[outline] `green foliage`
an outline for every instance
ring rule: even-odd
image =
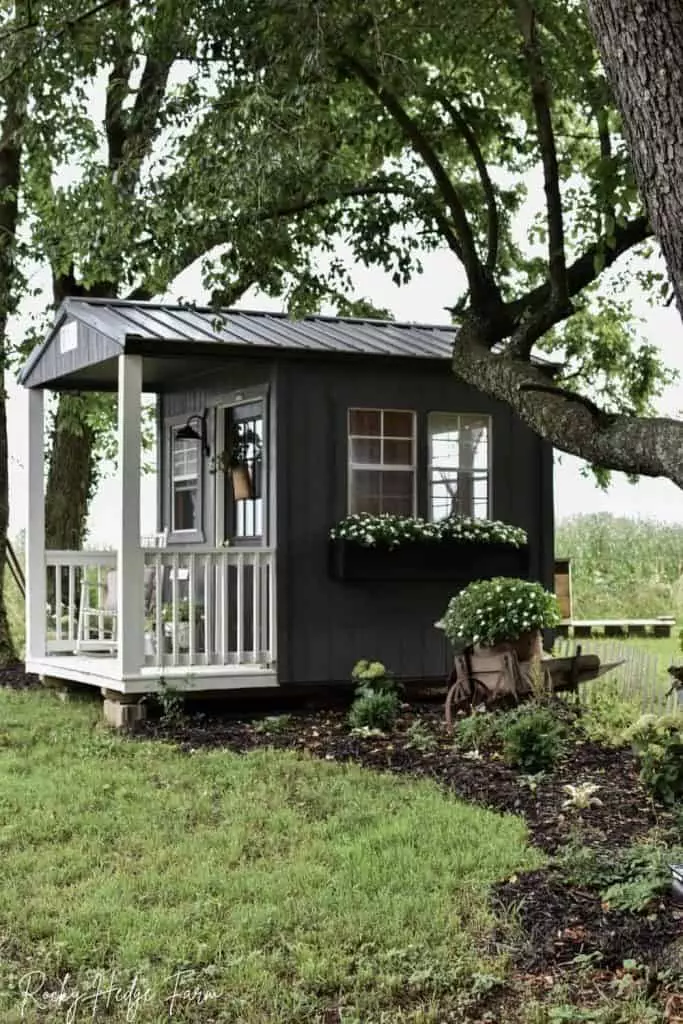
[[[348,718],[351,729],[377,729],[383,731],[389,731],[393,727],[400,709],[400,702],[398,697],[394,692],[363,689],[353,703],[350,709]]]
[[[356,692],[360,695],[363,691],[386,692],[398,692],[399,687],[394,677],[381,662],[372,662],[363,658],[357,662],[352,671],[351,676],[352,680],[356,685]]]
[[[603,901],[615,909],[639,913],[646,911],[655,899],[671,888],[670,862],[679,862],[683,854],[683,849],[654,843],[637,843],[625,848],[586,846],[571,844],[565,847],[558,858],[558,863],[565,877],[570,884],[598,891]]]
[[[504,757],[507,763],[529,774],[534,774],[551,769],[561,756],[565,749],[569,731],[566,726],[549,707],[530,703],[517,710],[505,715],[499,733],[502,740]]]
[[[290,714],[282,714],[274,716],[267,716],[252,723],[252,728],[255,733],[274,734],[285,733],[291,729],[294,722],[294,717]]]
[[[392,549],[404,544],[427,543],[438,543],[445,540],[457,540],[463,543],[502,544],[519,547],[527,543],[527,534],[523,529],[497,521],[460,516],[450,516],[436,522],[428,521],[416,516],[402,516],[386,513],[376,515],[368,513],[358,513],[347,516],[330,530],[331,539],[346,540],[364,547],[386,547]]]
[[[605,745],[618,747],[624,745],[624,732],[642,715],[642,703],[637,698],[623,695],[615,682],[608,679],[600,681],[600,685],[589,691],[588,702],[582,709],[580,728],[589,739]]]
[[[658,716],[650,714],[643,716],[625,732],[624,739],[631,743],[640,763],[640,773],[642,781],[652,793],[664,803],[673,805],[683,797],[683,713]]]
[[[438,742],[436,737],[432,731],[419,719],[415,719],[411,724],[406,732],[407,746],[424,753],[433,751],[438,748]]]
[[[484,711],[475,711],[471,715],[457,720],[454,726],[454,742],[459,749],[472,751],[487,747],[493,743],[499,735],[502,716]]]
[[[471,583],[451,599],[443,619],[444,631],[453,644],[471,643],[492,646],[507,640],[511,641],[530,631],[552,627],[560,621],[559,608],[555,596],[543,588],[541,584],[520,579],[499,577],[493,579]]]
[[[652,618],[660,615],[683,614],[683,527],[679,524],[601,514],[583,515],[561,521],[557,528],[555,548],[558,557],[571,559],[573,612],[575,618],[610,618],[631,617]]]

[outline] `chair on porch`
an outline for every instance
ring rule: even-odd
[[[117,569],[107,570],[104,579],[89,580],[84,572],[82,576],[75,653],[103,654],[113,656],[117,653],[118,614],[117,599]],[[144,574],[145,616],[151,615],[154,609],[156,573],[154,567],[145,567]],[[168,529],[161,532],[141,537],[141,547],[148,549],[158,549],[167,547]]]

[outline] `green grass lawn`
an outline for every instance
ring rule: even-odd
[[[528,847],[525,827],[516,817],[501,817],[450,799],[429,782],[412,783],[358,769],[268,750],[241,756],[222,751],[184,754],[165,744],[129,741],[102,728],[98,703],[61,704],[52,694],[0,692],[0,857],[4,879],[0,892],[0,1017],[4,1022],[92,1020],[94,1007],[109,1004],[108,1021],[150,1023],[168,1019],[247,1024],[322,1022],[324,1010],[340,1001],[347,1007],[343,1022],[435,1022],[446,1007],[454,1012],[489,976],[505,969],[484,952],[493,922],[486,895],[492,882],[541,863],[541,855]]]

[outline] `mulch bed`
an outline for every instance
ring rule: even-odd
[[[291,750],[339,762],[351,762],[376,770],[431,779],[459,797],[496,811],[520,814],[526,821],[534,843],[553,856],[573,836],[580,835],[583,844],[617,848],[645,838],[653,830],[672,832],[675,816],[651,800],[639,781],[636,762],[628,750],[607,748],[588,741],[572,744],[553,772],[531,782],[490,752],[478,761],[458,751],[445,731],[442,701],[407,704],[391,735],[361,737],[349,734],[345,709],[299,710],[273,730],[264,718],[237,717],[235,713],[197,711],[176,719],[151,717],[139,727],[134,737],[176,742],[187,754],[202,748],[224,748],[242,754],[264,746]],[[683,941],[683,909],[665,895],[648,914],[637,915],[605,907],[596,893],[570,886],[553,866],[508,880],[495,887],[491,897],[496,905],[512,913],[522,931],[513,948],[514,982],[523,979],[526,992],[541,989],[561,978],[579,1004],[588,1006],[598,986],[611,984],[620,975],[624,959],[646,965],[650,971],[667,963],[676,939]],[[601,805],[580,811],[564,809],[565,785],[584,782],[598,784]],[[0,686],[27,689],[41,685],[36,677],[25,676],[21,665],[0,672]],[[418,749],[411,744],[408,729],[417,719],[433,740],[430,749]],[[591,975],[580,963],[592,955],[595,968]],[[503,933],[494,940],[504,944]]]

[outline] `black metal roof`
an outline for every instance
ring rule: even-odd
[[[57,312],[53,327],[45,340],[32,351],[19,375],[19,382],[31,386],[39,380],[43,384],[121,353],[129,342],[159,343],[159,357],[164,357],[164,342],[206,346],[219,345],[245,353],[250,350],[410,358],[450,360],[456,333],[456,327],[362,318],[312,315],[294,321],[285,313],[253,311],[150,302],[74,297],[64,301]],[[37,371],[38,364],[56,344],[61,328],[68,321],[76,321],[85,333],[86,344],[59,370],[52,357]]]

